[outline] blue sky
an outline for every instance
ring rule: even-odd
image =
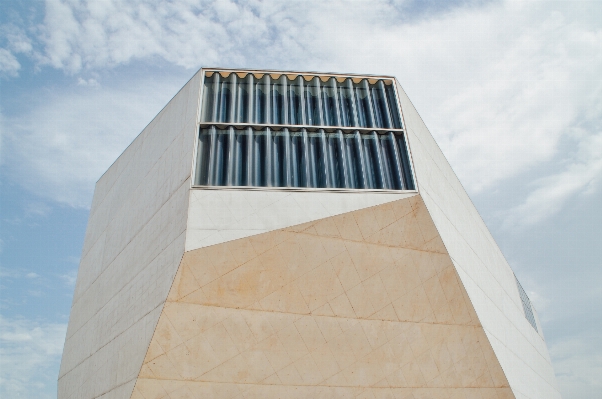
[[[94,183],[131,141],[200,66],[211,66],[351,72],[395,75],[399,79],[441,147],[538,310],[563,397],[567,399],[602,398],[602,40],[602,2],[413,1],[401,0],[358,2],[183,0],[164,1],[68,0],[24,2],[1,1],[0,10],[0,396],[8,398],[55,398],[57,374]]]

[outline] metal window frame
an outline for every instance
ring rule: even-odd
[[[212,67],[200,68],[201,77],[197,107],[196,128],[191,173],[191,189],[210,189],[278,191],[331,192],[360,193],[419,193],[418,186],[414,171],[414,165],[412,153],[406,130],[406,125],[397,88],[398,83],[395,76],[308,71],[293,71],[250,69],[243,69]],[[375,131],[380,134],[388,132],[398,132],[403,134],[406,148],[408,153],[410,174],[414,185],[414,190],[368,189],[329,188],[283,187],[228,186],[219,186],[199,185],[195,184],[197,176],[198,148],[200,129],[208,126],[244,128],[248,127],[260,129],[268,127],[277,130],[287,128],[293,131],[304,129],[313,130],[322,129],[328,131],[340,130],[345,133],[349,133],[357,131],[364,132],[371,132]],[[265,124],[247,123],[219,123],[201,122],[205,78],[209,76],[208,74],[219,73],[225,78],[232,73],[243,74],[270,74],[274,78],[279,78],[283,75],[302,76],[322,77],[358,80],[358,82],[365,79],[372,85],[380,80],[389,82],[393,87],[402,124],[402,129],[371,128],[336,126],[302,125]],[[226,77],[222,73],[227,73]]]

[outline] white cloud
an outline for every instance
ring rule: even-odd
[[[590,194],[599,186],[602,175],[602,132],[595,135],[585,134],[578,143],[578,149],[574,158],[565,160],[565,165],[560,172],[542,178],[533,182],[532,185],[536,187],[524,200],[521,204],[507,211],[504,226],[508,229],[519,227],[533,226],[560,211],[565,203],[577,195],[585,195]]]
[[[25,204],[24,209],[24,214],[26,218],[34,218],[45,217],[51,213],[52,209],[47,203],[37,201],[33,201]]]
[[[157,2],[137,1],[127,2],[47,1],[44,29],[45,62],[73,73],[84,70],[92,72],[138,60],[162,59],[169,63],[190,68],[206,65],[242,65],[263,67],[389,73],[398,77],[412,98],[466,187],[473,194],[502,185],[512,185],[514,179],[560,157],[568,165],[576,164],[594,180],[600,173],[593,163],[583,162],[562,152],[561,143],[578,123],[593,126],[602,122],[601,92],[602,46],[601,9],[594,3],[580,3],[579,7],[559,2],[499,2],[478,6],[463,6],[414,18],[404,9],[406,2],[303,2],[279,3],[250,1],[237,3],[226,0]],[[85,108],[110,103],[109,91],[84,97],[68,96],[59,100],[63,108],[45,106],[37,114],[66,111],[61,126],[70,118],[81,120],[90,111]],[[70,171],[79,167],[90,170],[81,157],[85,144],[63,129],[63,135],[47,153],[55,159],[60,155]],[[66,179],[65,192],[72,196],[74,190],[69,184],[90,187],[84,180],[97,175],[100,165],[92,174]],[[70,154],[57,149],[71,143],[80,148]],[[552,215],[558,209],[551,202],[541,217]],[[93,86],[99,81],[79,77],[79,84]],[[101,110],[105,115],[120,111],[108,106]],[[111,91],[114,101],[129,94]],[[598,132],[586,130],[581,141]],[[109,127],[125,131],[118,123]],[[40,138],[35,135],[26,135],[26,140]]]
[[[16,58],[10,51],[6,49],[0,48],[0,72],[12,77],[16,77],[21,66]]]
[[[77,82],[78,86],[85,86],[96,87],[100,86],[99,82],[96,79],[92,78],[85,80],[87,79],[83,79],[80,77]]]
[[[595,350],[599,345],[602,340],[602,335],[599,330],[592,330],[582,332],[573,336],[563,339],[551,344],[549,348],[558,382],[564,397],[569,398],[592,399],[599,398],[602,391],[602,356],[599,351]]]
[[[123,88],[83,88],[79,90],[37,94],[36,104],[25,113],[4,118],[2,129],[5,142],[5,159],[14,179],[26,188],[43,197],[75,207],[88,207],[96,181],[133,139],[177,90],[177,86],[170,82],[152,82],[146,81]],[[45,207],[31,203],[28,210],[32,212],[43,212]]]
[[[0,32],[2,36],[6,41],[9,48],[16,53],[20,53],[29,54],[33,52],[33,48],[32,39],[26,34],[24,30],[17,26],[13,24],[6,24],[0,26]]]
[[[25,275],[26,278],[33,279],[40,277],[40,275],[34,272],[30,272]]]
[[[54,393],[58,372],[60,356],[62,352],[66,331],[66,324],[50,323],[42,323],[24,319],[8,319],[0,316],[0,396],[10,398],[24,397],[49,398],[56,397]]]
[[[73,269],[71,270],[65,274],[61,275],[60,277],[68,287],[74,288],[77,280],[77,274],[78,270],[77,269]],[[79,259],[78,258],[77,263],[79,263]]]

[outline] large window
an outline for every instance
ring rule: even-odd
[[[223,72],[207,72],[204,81],[196,177],[196,184],[207,186],[243,186],[408,190],[414,190],[409,158],[392,79],[376,79],[306,75],[265,74]]]
[[[401,129],[401,124],[392,80],[339,78],[324,76],[299,75],[295,76],[287,75],[240,73],[209,73],[205,76],[201,122],[324,126],[388,128]]]

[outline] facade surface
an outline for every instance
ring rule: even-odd
[[[189,81],[98,181],[90,215],[59,377],[59,398],[339,398],[560,398],[552,367],[536,314],[488,230],[405,93],[393,78],[385,77],[202,69]]]

